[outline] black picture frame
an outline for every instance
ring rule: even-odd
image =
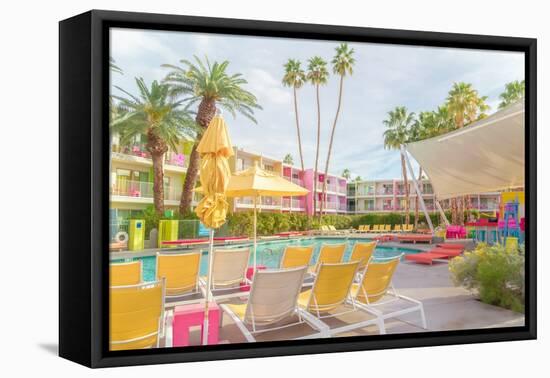
[[[397,348],[535,339],[537,334],[536,301],[536,79],[537,39],[478,35],[458,34],[260,21],[92,10],[83,14],[61,21],[59,25],[59,171],[59,356],[90,367],[102,367],[243,358]],[[112,352],[108,350],[108,255],[105,250],[108,243],[108,176],[109,158],[108,101],[109,81],[108,58],[109,44],[108,31],[112,27],[246,35],[381,43],[494,50],[517,51],[525,53],[526,105],[526,213],[527,218],[526,241],[526,282],[525,327],[484,329],[359,337],[274,342]]]

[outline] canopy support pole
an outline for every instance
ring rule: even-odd
[[[402,144],[400,148],[401,153],[405,160],[407,164],[408,169],[410,172],[414,187],[427,222],[432,233],[434,232],[434,228],[423,198],[422,193],[421,193],[415,176],[409,159],[406,150],[405,145]]]
[[[253,227],[254,231],[253,238],[253,271],[255,274],[257,264],[256,259],[257,239],[257,201],[258,195],[254,196],[254,212]]]
[[[205,301],[204,321],[203,325],[202,340],[202,345],[207,345],[208,341],[209,319],[209,305],[211,288],[212,270],[214,239],[214,229],[210,227],[209,234],[209,242],[208,265],[208,270],[206,290]]]
[[[450,226],[450,224],[440,204],[438,200],[434,200],[435,204],[440,214],[444,221],[446,226]]]

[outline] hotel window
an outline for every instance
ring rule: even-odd
[[[274,169],[273,165],[265,164],[264,165],[264,170],[269,171],[274,171]]]
[[[245,169],[244,160],[241,158],[237,158],[236,161],[236,170],[238,171],[243,170]]]

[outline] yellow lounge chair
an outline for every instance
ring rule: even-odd
[[[403,226],[404,232],[412,232],[413,230],[413,226],[414,225],[408,224]]]
[[[340,263],[342,260],[347,246],[347,242],[342,244],[323,244],[321,247],[320,252],[317,258],[315,265],[310,267],[309,272],[311,274],[315,274],[318,265],[322,263],[331,263],[329,264]]]
[[[391,224],[386,224],[384,230],[384,232],[391,232]]]
[[[156,256],[156,280],[165,278],[165,292],[170,306],[183,303],[170,301],[172,299],[185,297],[189,298],[185,303],[199,302],[203,298],[199,290],[199,274],[200,268],[201,252],[187,253],[180,254],[164,253],[159,252]]]
[[[110,273],[109,271],[110,286],[115,286],[136,285],[142,283],[142,264],[141,260],[124,263],[116,263],[110,264]]]
[[[371,232],[375,233],[379,232],[379,225],[377,224],[375,225],[373,225],[373,227],[371,231]]]
[[[352,252],[350,256],[349,261],[359,261],[359,271],[361,271],[366,267],[370,260],[375,250],[377,244],[377,240],[372,242],[365,242],[367,243],[356,242],[353,247]]]
[[[399,224],[400,225],[395,224],[397,225],[394,225],[394,229],[393,231],[397,233],[404,231],[402,230],[402,226]]]
[[[370,232],[370,227],[372,226],[368,225],[364,225],[362,226],[363,228],[362,232]]]
[[[110,314],[109,318],[110,336],[110,351],[127,350],[159,347],[159,336],[163,333],[164,323],[164,283],[162,280],[135,285],[121,286],[111,286],[110,291]]]
[[[329,335],[333,335],[351,330],[365,327],[369,325],[378,324],[382,321],[377,318],[367,320],[331,329],[322,319],[337,316],[360,310],[364,311],[362,308],[356,307],[350,295],[350,291],[360,263],[358,260],[353,262],[330,264],[321,263],[318,268],[315,281],[312,288],[301,292],[298,298],[298,304],[304,315],[313,315],[315,319],[312,323],[317,329],[321,329],[325,328]],[[336,312],[340,307],[343,311]]]
[[[361,307],[366,311],[376,316],[381,320],[381,333],[385,333],[384,321],[385,319],[397,317],[409,313],[419,311],[421,316],[422,328],[427,329],[425,315],[422,302],[402,295],[398,294],[392,283],[392,278],[394,274],[402,255],[385,259],[377,259],[377,262],[370,262],[367,267],[361,283],[355,283],[352,285],[351,292],[357,306]],[[413,306],[384,313],[380,308],[389,303],[393,303],[400,300],[413,304]],[[394,297],[389,300],[381,301],[386,296]],[[396,307],[392,305],[392,309]]]
[[[246,296],[250,291],[240,291],[241,284],[250,284],[246,277],[246,271],[248,267],[248,263],[250,258],[250,248],[237,248],[235,249],[215,249],[212,262],[211,294],[214,299],[221,299]],[[206,296],[207,277],[201,277],[200,282],[201,288],[204,296]]]
[[[334,225],[328,225],[329,232],[338,235],[342,235],[349,234],[350,232],[350,230],[346,229],[336,229]]]
[[[284,251],[281,259],[280,266],[281,269],[298,267],[305,266],[309,266],[313,252],[314,246],[287,246]]]
[[[250,294],[247,302],[240,304],[223,304],[219,307],[228,314],[249,342],[255,342],[258,334],[277,330],[301,324],[314,317],[302,315],[297,306],[297,298],[300,293],[304,276],[306,271],[306,266],[296,268],[277,270],[265,270],[256,272]],[[327,328],[323,326],[316,328],[317,322],[313,318],[311,326],[317,330],[315,334],[299,338],[328,337]]]

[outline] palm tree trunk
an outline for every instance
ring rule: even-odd
[[[416,230],[418,226],[419,216],[419,197],[418,193],[417,193],[415,201],[415,218],[414,225],[415,223],[415,228]],[[422,192],[422,186],[420,186],[422,178],[422,167],[419,167],[419,174],[418,178],[420,191]]]
[[[154,176],[153,185],[153,195],[155,211],[161,216],[164,212],[164,184],[163,161],[164,153],[153,152],[151,155],[153,166],[153,172]]]
[[[196,141],[193,146],[189,159],[189,164],[187,168],[183,189],[181,194],[179,212],[180,214],[184,214],[190,212],[193,198],[193,190],[195,186],[199,168],[200,160],[199,154],[197,151],[198,142]]]
[[[410,222],[409,205],[409,194],[408,181],[406,167],[405,157],[401,154],[401,158],[402,170],[403,177],[405,189],[405,223],[407,226]]]
[[[452,198],[451,201],[451,222],[453,225],[457,225],[458,223],[457,204],[457,200],[456,198]]]
[[[317,176],[318,164],[319,155],[320,141],[320,107],[319,88],[319,84],[317,84],[316,87],[317,114],[317,138],[316,155],[314,168],[313,181],[314,181],[313,186],[313,215],[315,215],[317,210],[317,180],[318,174]],[[319,213],[319,217],[321,216]]]
[[[322,214],[324,206],[325,198],[326,198],[327,182],[326,178],[328,177],[328,173],[333,143],[335,131],[340,111],[343,89],[344,75],[340,75],[340,81],[338,101],[335,118],[332,127],[327,156],[324,173],[325,179],[323,183],[322,200],[320,209]]]
[[[197,138],[193,146],[191,154],[189,159],[189,163],[186,174],[183,189],[181,196],[179,210],[180,214],[190,213],[193,196],[193,190],[194,190],[198,174],[200,161],[200,157],[196,149],[203,134],[197,136]],[[215,100],[203,98],[199,105],[196,118],[196,122],[204,129],[206,129],[216,113],[216,104]]]
[[[297,136],[299,151],[301,166],[302,171],[304,171],[305,167],[304,163],[302,146],[301,139],[301,135],[298,110],[297,96],[297,92],[296,87],[293,87],[294,96],[294,100],[295,116],[297,132]]]
[[[297,136],[299,151],[301,167],[301,175],[302,175],[301,179],[303,180],[303,176],[305,169],[301,139],[301,133],[300,128],[298,108],[297,97],[297,91],[295,85],[293,88],[294,99],[295,117],[296,122]],[[305,205],[306,215],[308,212],[308,201],[305,201]]]

